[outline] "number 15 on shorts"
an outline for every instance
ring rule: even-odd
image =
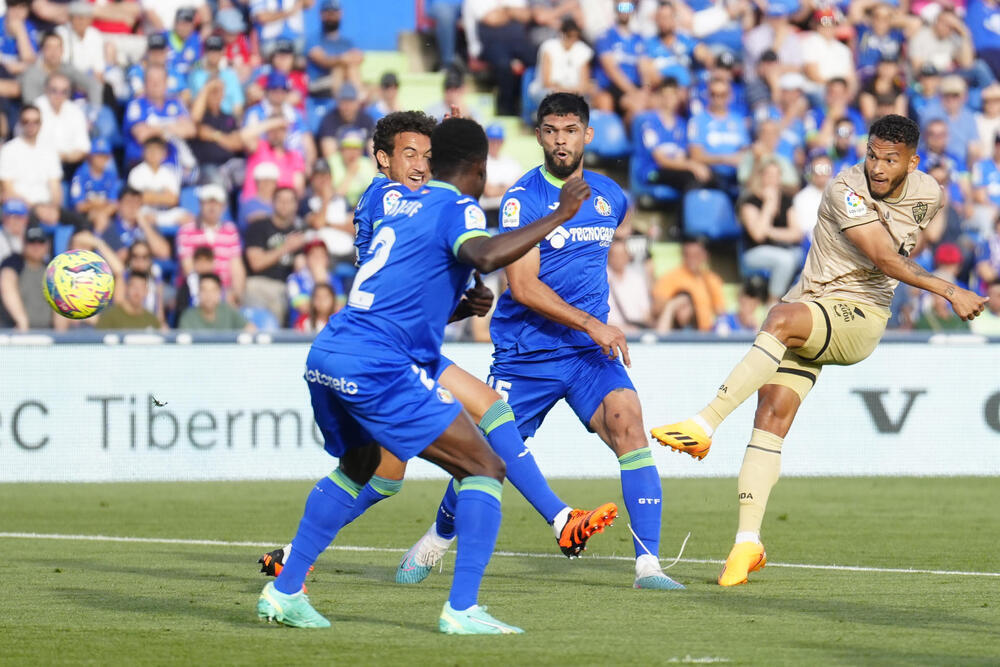
[[[488,377],[487,384],[498,393],[505,402],[509,402],[509,390],[511,387],[511,383],[506,381],[496,379],[491,375]]]

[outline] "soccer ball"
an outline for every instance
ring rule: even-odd
[[[43,293],[48,303],[55,312],[70,319],[85,319],[97,314],[109,304],[113,296],[115,283],[113,274],[108,264],[96,253],[86,250],[71,250],[58,255],[48,264],[43,281]]]

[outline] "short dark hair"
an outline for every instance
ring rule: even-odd
[[[912,150],[917,147],[920,135],[920,129],[916,122],[906,117],[895,114],[889,114],[878,119],[872,124],[869,130],[869,136],[878,138],[893,143],[902,143]]]
[[[431,136],[432,154],[430,160],[431,171],[437,177],[450,176],[463,169],[486,161],[489,147],[487,138],[483,129],[476,121],[465,118],[447,118],[433,129]]]
[[[212,246],[204,245],[195,248],[193,255],[193,260],[204,259],[214,260],[215,254]]]
[[[148,282],[150,280],[150,276],[148,272],[144,271],[130,271],[128,277],[128,282],[134,278],[140,278],[143,280]]]
[[[45,42],[52,38],[58,39],[61,43],[64,41],[61,35],[53,30],[49,30],[44,33],[39,41],[39,46],[44,45]]]
[[[290,192],[298,199],[298,195],[293,187],[286,186],[281,186],[276,189],[272,197],[272,201],[276,201],[280,193],[285,192],[285,191]]]
[[[143,143],[144,148],[148,147],[152,145],[157,145],[165,149],[167,148],[167,143],[162,137],[154,135],[146,139]]]
[[[435,120],[421,111],[397,111],[389,114],[380,119],[376,124],[373,139],[373,149],[376,154],[380,150],[391,156],[394,150],[394,143],[397,135],[407,132],[412,132],[430,137],[436,124]]]
[[[41,115],[40,108],[33,104],[27,104],[22,106],[17,117],[21,118],[26,111],[33,111]]]
[[[537,110],[535,127],[540,127],[543,118],[550,115],[562,116],[577,115],[585,127],[589,125],[590,108],[583,97],[572,93],[557,92],[548,95],[542,100]]]
[[[119,195],[119,200],[127,196],[131,196],[142,197],[142,192],[136,189],[131,186],[125,186],[121,191]]]
[[[202,281],[208,280],[216,283],[216,284],[221,290],[222,283],[219,275],[213,272],[205,273],[199,274],[199,288]]]

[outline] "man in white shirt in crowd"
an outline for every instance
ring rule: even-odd
[[[67,75],[57,72],[48,77],[44,94],[34,102],[41,114],[42,124],[38,136],[39,143],[47,146],[58,154],[64,173],[72,174],[90,152],[91,146],[87,121],[84,111],[76,104],[69,99],[71,91],[71,83]]]
[[[806,175],[807,185],[800,190],[793,198],[792,205],[797,220],[807,238],[811,242],[814,228],[817,221],[819,207],[823,192],[832,177],[832,162],[829,157],[822,149],[814,150],[806,169]]]
[[[38,141],[42,118],[40,110],[35,105],[27,105],[21,109],[18,126],[19,134],[0,149],[0,183],[4,199],[18,198],[28,204],[37,218],[45,224],[59,224],[63,193],[61,183],[63,172],[58,153],[50,147]]]

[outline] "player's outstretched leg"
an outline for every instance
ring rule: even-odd
[[[702,460],[708,453],[714,432],[731,412],[773,377],[788,347],[800,347],[806,343],[812,332],[813,319],[811,310],[803,303],[784,303],[773,307],[750,349],[721,385],[716,396],[705,408],[692,418],[676,423],[652,429],[651,435],[663,445]]]

